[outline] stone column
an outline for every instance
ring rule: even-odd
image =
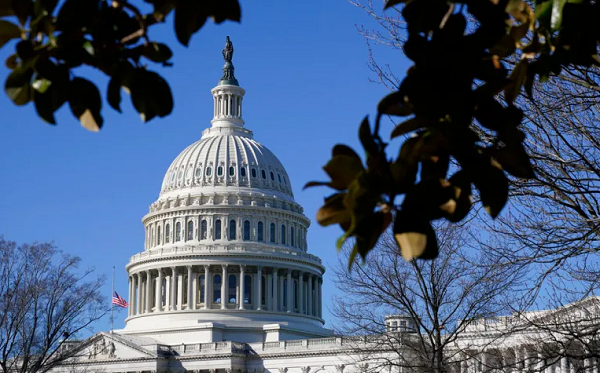
[[[132,314],[132,310],[134,305],[132,297],[132,295],[133,281],[132,276],[128,276],[128,286],[129,284],[128,291],[128,298],[129,306],[127,310],[128,314],[128,316],[131,316]]]
[[[170,309],[175,311],[176,307],[176,281],[177,271],[176,267],[171,267],[172,273],[171,272],[170,283]]]
[[[182,310],[183,308],[183,271],[177,273],[177,310]]]
[[[313,275],[309,273],[308,276],[308,294],[307,298],[308,302],[307,307],[307,314],[309,315],[313,315],[313,298],[312,285]]]
[[[226,309],[227,302],[226,298],[227,298],[226,290],[227,274],[227,265],[223,264],[225,265],[222,265],[222,272],[221,293],[221,309]]]
[[[192,291],[193,289],[192,283],[193,277],[192,266],[188,264],[187,269],[187,276],[188,274],[187,283],[187,309],[193,309]]]
[[[483,350],[480,352],[481,356],[480,361],[481,361],[482,369],[481,367],[481,372],[486,372],[487,370],[487,365],[486,352],[487,351]]]
[[[273,268],[273,292],[272,290],[273,295],[272,308],[275,312],[279,310],[278,303],[279,305],[278,298],[278,280],[279,282],[278,275],[278,268]]]
[[[322,317],[322,295],[321,291],[322,289],[322,285],[321,278],[317,276],[316,281],[317,286],[316,291],[316,300],[317,308],[316,312],[318,317]]]
[[[155,300],[155,312],[161,312],[162,310],[162,292],[163,274],[162,269],[158,268],[158,275],[156,287]]]
[[[525,371],[529,371],[530,365],[529,354],[526,346],[524,346],[523,353],[524,369]]]
[[[292,270],[288,268],[287,273],[287,310],[286,308],[287,313],[291,313],[294,307],[293,306],[293,287],[292,274]]]
[[[244,300],[245,278],[245,265],[240,265],[240,272],[239,289],[240,287],[239,296],[239,310],[244,309]]]
[[[303,277],[304,275],[302,271],[299,272],[298,283],[298,313],[303,314],[304,303],[303,294]]]
[[[566,356],[562,356],[560,360],[560,373],[567,373],[568,371],[568,365],[567,358]]]
[[[258,301],[257,299],[257,304],[255,307],[256,310],[261,310],[262,308],[262,267],[258,265],[257,270],[257,285],[258,283],[257,291]]]
[[[272,305],[272,301],[271,297],[272,291],[272,274],[267,273],[265,277],[266,277],[266,284],[265,289],[266,287],[266,293],[265,297],[267,310],[271,311],[273,310]]]
[[[136,295],[136,307],[135,311],[136,315],[139,315],[141,312],[141,301],[140,303],[141,297],[141,278],[140,273],[136,273],[137,294]]]
[[[194,272],[193,274],[192,285],[192,302],[191,309],[194,310],[196,309],[198,301],[199,285],[198,286],[199,278],[199,274]]]
[[[208,309],[209,308],[211,303],[212,303],[212,298],[209,293],[209,281],[211,281],[210,266],[205,264],[204,269],[205,276],[204,291],[204,309]]]
[[[150,270],[146,270],[146,294],[145,298],[146,306],[146,313],[150,313],[151,311],[152,300],[151,298],[152,282],[152,278]]]

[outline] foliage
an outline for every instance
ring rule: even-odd
[[[103,277],[92,279],[92,270],[79,270],[80,258],[61,253],[50,243],[39,243],[19,245],[13,242],[4,240],[0,235],[0,334],[0,366],[3,372],[30,373],[47,372],[72,355],[66,347],[95,322],[105,315],[109,307],[100,291],[104,281]]]
[[[600,14],[600,4],[589,0],[538,0],[533,9],[523,0],[388,0],[386,8],[403,5],[401,13],[406,23],[407,37],[403,45],[405,55],[414,62],[397,90],[380,101],[373,131],[366,118],[359,127],[359,137],[366,154],[366,168],[352,149],[342,145],[333,147],[332,158],[324,168],[332,182],[310,182],[307,186],[328,185],[338,192],[325,200],[325,205],[318,211],[317,220],[322,225],[339,224],[346,233],[338,240],[338,249],[351,236],[356,241],[349,263],[359,254],[364,258],[393,219],[395,237],[405,259],[420,258],[429,259],[437,257],[438,247],[431,221],[443,218],[454,223],[463,220],[471,210],[472,186],[477,189],[479,198],[491,217],[496,218],[508,200],[509,182],[506,173],[521,179],[535,178],[533,167],[523,145],[525,136],[519,127],[524,113],[514,102],[522,89],[530,96],[536,78],[543,83],[552,74],[560,74],[563,67],[571,65],[586,66],[597,64],[596,47],[600,33],[594,22]],[[387,145],[379,135],[381,116],[412,117],[393,128],[390,138],[410,136],[402,145],[398,156],[388,161],[385,150]],[[474,130],[475,123],[485,129],[485,134]],[[516,61],[514,68],[509,72],[510,61]],[[395,200],[402,196],[400,206]]]
[[[107,92],[107,101],[112,108],[121,113],[121,88],[130,93],[132,102],[144,122],[169,115],[173,108],[173,99],[169,84],[157,73],[146,68],[147,61],[171,67],[172,50],[165,44],[150,40],[149,28],[163,21],[174,11],[174,29],[179,42],[187,47],[191,38],[204,24],[210,16],[217,24],[227,20],[240,21],[240,8],[237,0],[143,0],[152,6],[153,10],[143,15],[139,8],[125,0],[65,0],[59,8],[59,0],[0,0],[0,48],[12,39],[21,39],[16,45],[16,53],[7,58],[6,64],[12,71],[5,81],[5,92],[16,105],[25,105],[32,101],[39,116],[48,123],[57,124],[53,113],[68,101],[71,110],[85,128],[96,132],[102,127],[103,121],[101,114],[102,102],[101,95],[96,85],[81,76],[75,76],[73,70],[83,65],[98,69],[110,77]]]

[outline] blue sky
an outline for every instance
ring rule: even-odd
[[[148,206],[157,198],[164,174],[172,161],[183,149],[200,138],[202,130],[211,124],[213,105],[210,90],[220,78],[223,61],[221,54],[226,35],[230,35],[235,47],[234,62],[239,83],[247,91],[244,101],[244,119],[258,141],[270,148],[285,166],[291,179],[296,200],[305,208],[305,213],[313,222],[308,235],[310,252],[321,257],[328,267],[337,261],[335,241],[342,231],[337,227],[321,228],[314,220],[316,212],[329,190],[316,188],[306,191],[300,190],[307,181],[326,179],[321,167],[329,158],[334,143],[346,143],[358,149],[357,128],[364,115],[374,115],[377,103],[387,92],[383,86],[369,82],[368,55],[365,40],[356,32],[356,25],[375,26],[374,20],[345,0],[259,1],[242,0],[242,23],[207,24],[192,40],[188,49],[176,43],[170,17],[165,24],[151,30],[150,38],[172,45],[174,68],[150,67],[167,78],[174,93],[175,112],[169,117],[143,124],[125,94],[121,115],[103,103],[104,127],[100,133],[91,133],[81,127],[66,105],[57,113],[58,126],[54,127],[44,123],[36,116],[33,106],[16,107],[4,94],[0,95],[0,232],[6,239],[24,242],[53,240],[61,250],[81,256],[85,264],[110,277],[113,264],[116,268],[116,291],[127,296],[127,276],[124,268],[130,256],[143,250],[144,232],[141,219],[148,211]],[[401,55],[383,48],[377,50],[377,56],[405,68]],[[326,273],[323,295],[326,308],[336,290],[331,281],[331,271]],[[87,75],[105,92],[107,78],[96,72]],[[12,53],[14,46],[10,44],[0,50],[1,62]],[[121,311],[115,318],[115,328],[121,328],[127,312]],[[108,318],[96,326],[96,330],[108,330]],[[325,308],[324,315],[329,327],[334,320]],[[9,72],[2,62],[0,76],[5,77]],[[106,287],[107,300],[110,293],[110,280]]]

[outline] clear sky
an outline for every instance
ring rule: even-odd
[[[65,104],[58,113],[56,127],[46,124],[36,116],[34,106],[16,107],[4,94],[0,96],[0,232],[6,239],[24,242],[53,240],[61,250],[81,256],[85,265],[94,267],[108,278],[105,294],[109,300],[112,266],[116,267],[116,290],[125,298],[128,292],[125,266],[131,255],[143,251],[144,231],[141,220],[158,196],[164,173],[180,151],[200,138],[202,130],[209,126],[212,118],[213,102],[210,91],[220,79],[223,62],[221,52],[228,34],[235,46],[234,63],[239,84],[247,91],[244,101],[244,119],[258,141],[270,148],[288,170],[297,202],[305,208],[305,213],[313,222],[308,234],[309,252],[320,256],[328,268],[338,260],[334,242],[341,233],[339,227],[321,228],[314,220],[316,212],[329,190],[316,188],[306,191],[300,189],[307,181],[327,179],[321,167],[330,158],[330,150],[335,143],[346,143],[358,149],[357,128],[364,115],[374,116],[377,103],[387,92],[383,86],[368,82],[373,76],[368,67],[368,53],[364,39],[356,32],[356,25],[375,26],[369,16],[345,0],[262,1],[242,0],[242,23],[206,24],[186,48],[176,42],[170,17],[165,24],[151,30],[151,38],[172,45],[174,68],[150,67],[165,76],[174,92],[175,108],[171,116],[142,124],[127,95],[123,95],[122,114],[117,113],[103,102],[104,127],[100,133],[91,133],[81,127]],[[334,322],[329,311],[331,297],[336,291],[327,272],[325,276],[323,295],[326,326]],[[377,55],[384,60],[403,65],[400,53],[380,49]],[[106,76],[94,72],[91,76],[104,93],[107,83]],[[121,311],[115,318],[115,328],[123,328],[126,311]],[[14,51],[13,43],[0,50],[0,62]],[[96,331],[108,329],[108,318],[96,326]],[[0,70],[3,81],[8,71],[2,62]]]

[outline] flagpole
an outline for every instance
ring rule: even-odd
[[[113,325],[114,319],[113,315],[114,305],[113,306],[112,301],[114,294],[114,288],[115,270],[115,266],[113,266],[112,286],[111,298],[111,308],[110,327],[110,332],[112,335],[113,331]]]

